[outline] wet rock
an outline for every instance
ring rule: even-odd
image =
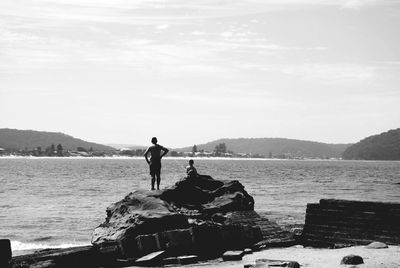
[[[341,264],[352,265],[356,265],[365,263],[364,262],[362,257],[357,255],[348,255],[342,258],[344,259],[341,260]]]
[[[373,242],[366,246],[366,248],[373,249],[379,249],[388,248],[388,244],[387,246],[385,243],[374,241],[376,242]]]

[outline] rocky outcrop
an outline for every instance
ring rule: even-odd
[[[170,188],[160,191],[147,191],[141,190],[130,193],[124,198],[108,207],[106,220],[95,229],[92,235],[92,246],[61,249],[43,250],[30,255],[18,256],[12,259],[12,267],[117,267],[133,265],[147,265],[158,266],[164,264],[185,264],[208,258],[219,257],[227,250],[242,251],[247,247],[256,250],[273,245],[277,241],[270,241],[274,238],[280,240],[290,236],[275,223],[262,218],[254,210],[254,199],[245,191],[244,186],[237,181],[223,181],[215,180],[209,176],[199,175],[198,177],[187,178],[180,181]]]
[[[249,211],[260,217],[254,212],[254,199],[244,190],[244,186],[237,181],[223,181],[215,180],[209,176],[200,175],[195,178],[187,178],[180,181],[170,188],[160,191],[136,191],[129,194],[123,199],[107,208],[107,217],[104,223],[96,228],[92,236],[92,243],[100,247],[114,243],[122,256],[140,256],[149,252],[166,249],[171,250],[179,248],[192,249],[207,249],[208,241],[202,241],[206,238],[211,239],[219,236],[222,244],[225,238],[227,245],[248,246],[262,239],[261,231],[251,227],[256,225],[250,223],[243,225],[235,224],[231,218],[232,212]],[[214,246],[222,250],[227,246],[215,242]]]

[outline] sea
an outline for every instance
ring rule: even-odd
[[[143,158],[64,158],[0,157],[0,238],[10,239],[14,256],[43,248],[62,248],[90,244],[92,231],[105,220],[107,206],[120,200],[129,193],[141,189],[150,189],[150,178],[147,164]],[[260,214],[286,227],[304,224],[306,207],[307,203],[316,203],[323,198],[329,198],[370,201],[400,202],[400,162],[392,161],[300,160],[244,159],[195,159],[195,166],[200,174],[211,175],[214,179],[231,180],[238,180],[245,186],[245,190],[255,198],[255,210]],[[184,177],[188,159],[180,158],[163,158],[161,188],[169,187]]]

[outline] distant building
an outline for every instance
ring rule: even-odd
[[[0,148],[0,155],[2,155],[6,153],[5,149],[4,148]]]

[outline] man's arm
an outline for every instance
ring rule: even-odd
[[[166,155],[169,151],[167,148],[163,147],[161,148],[163,152],[160,156],[160,158],[161,158]]]
[[[148,155],[150,151],[149,148],[147,148],[144,154],[144,156],[146,160],[146,161],[149,165],[150,162],[148,158]]]

